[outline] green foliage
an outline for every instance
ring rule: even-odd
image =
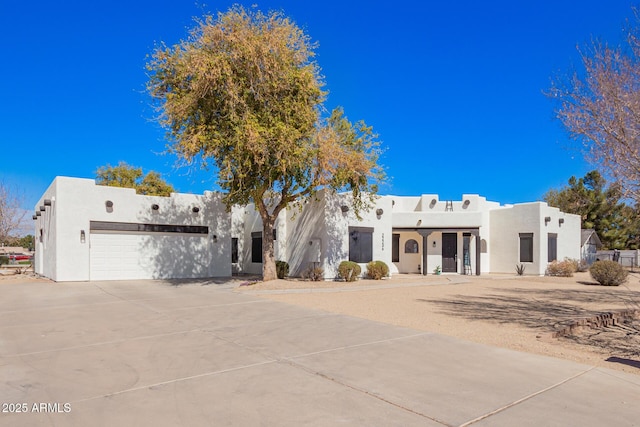
[[[9,257],[3,255],[1,256],[0,257],[0,265],[9,264]]]
[[[602,285],[607,286],[618,286],[626,281],[628,276],[628,271],[623,266],[616,262],[608,260],[601,261],[597,261],[591,265],[589,270],[592,278]]]
[[[154,171],[150,171],[144,176],[142,170],[143,169],[129,165],[125,162],[121,162],[116,166],[107,165],[99,168],[96,172],[96,184],[124,188],[135,188],[137,194],[160,196],[168,196],[175,191],[172,186],[164,181],[158,173]]]
[[[615,184],[608,186],[606,180],[596,171],[591,171],[582,178],[577,179],[572,176],[569,180],[568,185],[558,190],[553,189],[547,192],[543,198],[551,206],[557,207],[567,213],[580,215],[582,220],[582,228],[595,230],[605,248],[612,249],[634,248],[639,242],[632,241],[639,235],[638,230],[637,211],[622,202],[622,193],[619,185]]]
[[[441,274],[441,266],[439,265],[434,268],[433,273],[437,275]]]
[[[388,277],[389,273],[389,269],[387,265],[382,261],[372,261],[367,264],[367,277],[371,279],[378,280],[382,279],[384,277]]]
[[[547,265],[546,275],[550,276],[563,277],[572,277],[574,273],[577,269],[576,263],[571,260],[566,259],[563,261],[553,261]]]
[[[348,282],[352,282],[357,280],[357,279],[361,273],[361,268],[359,264],[351,261],[344,261],[339,264],[338,270],[338,277]]]
[[[306,280],[315,281],[320,281],[324,280],[324,269],[320,267],[316,266],[311,266],[302,272],[302,278]]]
[[[278,279],[283,279],[288,276],[289,272],[289,264],[285,261],[278,261],[280,260],[276,261],[276,270]]]
[[[35,237],[32,235],[27,235],[16,240],[15,244],[20,247],[32,250],[35,246]]]
[[[293,202],[314,196],[321,189],[336,191],[350,190],[353,196],[352,205],[355,214],[371,206],[377,190],[377,182],[384,180],[384,173],[377,163],[380,152],[377,136],[364,122],[351,123],[338,107],[327,117],[323,117],[325,96],[320,68],[314,59],[316,46],[298,26],[280,12],[264,13],[234,5],[229,11],[201,19],[185,41],[171,47],[159,46],[147,65],[150,77],[147,89],[157,103],[160,124],[166,129],[168,139],[173,142],[171,150],[187,163],[200,162],[204,168],[215,166],[219,186],[224,190],[223,202],[229,207],[254,203],[262,219],[264,236],[263,280],[271,280],[275,270],[272,265],[273,241],[269,233],[279,213]]]
[[[520,264],[516,265],[516,272],[518,276],[523,276],[525,272],[526,266],[523,264]]]

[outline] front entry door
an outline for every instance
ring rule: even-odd
[[[442,233],[442,263],[443,261],[442,270],[444,272],[457,272],[457,233]]]

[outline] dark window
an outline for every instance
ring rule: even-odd
[[[373,233],[373,228],[357,227],[349,227],[349,261],[360,263],[367,263],[372,261]]]
[[[548,262],[556,261],[557,259],[557,234],[549,234],[548,237]]]
[[[206,234],[209,232],[207,226],[176,225],[166,224],[153,224],[131,223],[116,222],[94,221],[90,221],[90,230],[95,231],[108,231],[131,232],[142,232],[146,233],[150,232],[171,233]]]
[[[399,262],[399,261],[400,255],[399,257],[400,250],[399,246],[400,238],[400,234],[393,234],[392,237],[392,262]]]
[[[251,234],[252,238],[252,263],[262,263],[263,261],[262,254],[263,256],[262,247],[262,232],[254,232]]]
[[[238,263],[238,258],[239,260],[238,253],[238,238],[232,238],[231,257],[231,262],[234,263]]]
[[[520,255],[520,262],[533,262],[533,233],[519,233]]]
[[[417,241],[413,239],[410,239],[405,242],[405,253],[418,253],[418,245]]]

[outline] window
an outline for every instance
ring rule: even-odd
[[[399,246],[400,238],[400,234],[393,234],[392,237],[392,262],[399,262],[399,256],[400,250]]]
[[[533,233],[519,233],[520,257],[520,262],[533,262]]]
[[[556,261],[557,259],[557,234],[550,234],[552,233],[548,234],[548,262]]]
[[[262,254],[263,256],[262,249],[262,232],[251,232],[252,240],[252,263],[263,263]]]
[[[238,263],[239,258],[238,255],[238,238],[232,238],[231,255],[231,262],[234,263]]]
[[[417,241],[413,239],[410,239],[406,241],[405,246],[405,253],[418,253],[418,245]]]
[[[372,261],[373,233],[373,228],[365,227],[349,227],[349,261],[360,263],[367,263]]]

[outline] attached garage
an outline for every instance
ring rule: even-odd
[[[173,278],[186,278],[207,276],[210,263],[208,259],[209,250],[208,227],[178,225],[126,223],[90,221],[90,280],[119,280]]]

